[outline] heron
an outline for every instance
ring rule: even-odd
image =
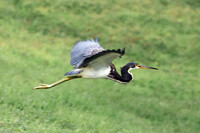
[[[106,50],[102,47],[100,45],[97,38],[94,40],[92,37],[91,40],[84,41],[80,41],[76,43],[71,52],[71,57],[70,64],[74,66],[73,70],[66,73],[65,75],[66,77],[54,83],[47,85],[49,84],[41,84],[33,89],[48,89],[69,80],[80,78],[91,79],[101,78],[108,79],[119,82],[120,83],[129,83],[132,79],[133,81],[133,76],[130,72],[131,69],[149,69],[158,70],[158,68],[150,67],[138,64],[139,63],[132,62],[128,63],[122,67],[121,68],[121,74],[118,73],[115,66],[112,62],[115,59],[119,57],[121,58],[125,53],[125,48],[121,49],[114,50],[114,49],[110,50]]]

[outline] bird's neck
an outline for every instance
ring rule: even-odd
[[[129,66],[123,66],[121,69],[121,74],[123,78],[129,82],[133,79],[133,78],[132,74],[129,72],[130,68]]]
[[[116,82],[126,83],[130,82],[133,78],[131,74],[128,72],[129,68],[128,66],[125,66],[121,68],[121,75],[118,73],[114,65],[115,64],[111,64],[110,66],[111,70],[109,76],[107,76],[113,80],[118,81]]]

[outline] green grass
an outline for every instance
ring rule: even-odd
[[[200,132],[200,65],[199,61],[200,53],[200,4],[199,0],[156,0],[152,1],[148,0],[110,0],[106,1],[90,0],[59,0],[55,1],[49,0],[37,0],[33,1],[21,0],[0,0],[0,97],[0,132],[11,132],[15,133],[19,132],[42,133],[115,133],[196,133]],[[79,79],[70,81],[48,90],[31,90],[40,83],[51,83],[62,78],[65,72],[72,70],[74,68],[69,64],[70,58],[70,51],[75,43],[80,40],[86,40],[98,36],[100,44],[106,49],[113,48],[126,48],[126,55],[121,59],[116,59],[114,62],[118,69],[128,62],[136,62],[145,65],[156,67],[160,69],[159,71],[143,70],[132,70],[135,80],[125,85],[108,80],[102,79]]]

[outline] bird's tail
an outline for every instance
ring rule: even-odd
[[[79,69],[75,69],[71,71],[66,73],[64,76],[69,75],[69,76],[74,75],[76,75],[82,72],[84,70]]]

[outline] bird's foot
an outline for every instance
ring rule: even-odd
[[[36,87],[32,88],[35,89],[47,89],[51,87],[50,85],[46,84],[44,84],[40,83],[40,85]]]

